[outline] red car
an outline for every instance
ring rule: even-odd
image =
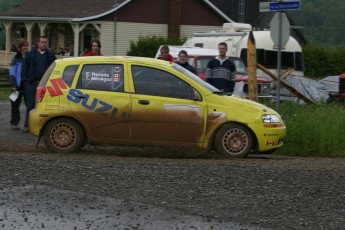
[[[197,72],[199,77],[204,80],[206,79],[206,70],[208,62],[211,58],[216,57],[214,56],[208,56],[205,55],[201,56],[189,56],[189,63],[195,68]],[[248,86],[247,82],[248,82],[247,68],[241,58],[235,57],[229,57],[234,63],[236,67],[236,82],[245,82],[243,90],[247,95],[248,93]],[[270,85],[271,81],[259,77],[257,79],[259,94],[259,96],[268,96],[270,93]]]

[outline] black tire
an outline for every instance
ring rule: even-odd
[[[84,141],[84,133],[82,128],[79,123],[71,119],[67,118],[60,118],[52,121],[47,124],[44,134],[45,143],[49,151],[56,153],[70,153],[79,151],[83,145]]]
[[[227,155],[232,157],[241,158],[247,157],[253,148],[254,143],[254,139],[250,130],[246,126],[239,124],[226,124],[220,128],[216,135],[215,140],[215,147],[216,151],[220,154]]]

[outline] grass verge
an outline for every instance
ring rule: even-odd
[[[296,156],[321,156],[334,157],[345,156],[345,150],[344,146],[345,140],[345,109],[344,105],[328,104],[306,105],[300,105],[294,102],[285,101],[281,105],[281,113],[286,124],[287,130],[287,136],[284,142],[284,146],[276,151],[277,154],[291,155]]]

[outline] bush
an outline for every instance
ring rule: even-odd
[[[319,79],[324,77],[329,76],[339,75],[342,71],[345,66],[345,48],[340,49],[327,47],[311,46],[307,46],[303,48],[305,67],[305,76],[312,78]]]
[[[343,144],[345,141],[345,129],[343,128],[345,123],[344,109],[344,105],[328,104],[306,105],[300,105],[294,102],[288,101],[284,101],[281,105],[281,112],[287,128],[287,135],[284,141],[284,145],[275,152],[279,154],[299,156],[345,156],[345,150]]]
[[[137,42],[131,41],[130,42],[130,49],[131,50],[127,51],[127,55],[132,56],[150,57],[153,58],[161,45],[181,45],[185,42],[186,38],[166,38],[158,36],[146,36],[144,37],[140,37],[138,41]]]

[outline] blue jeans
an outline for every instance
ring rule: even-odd
[[[27,128],[28,128],[28,122],[29,114],[32,109],[34,109],[35,105],[36,89],[38,85],[38,82],[32,82],[34,83],[26,82],[25,81],[25,86],[24,93],[26,109],[26,115],[24,127]]]

